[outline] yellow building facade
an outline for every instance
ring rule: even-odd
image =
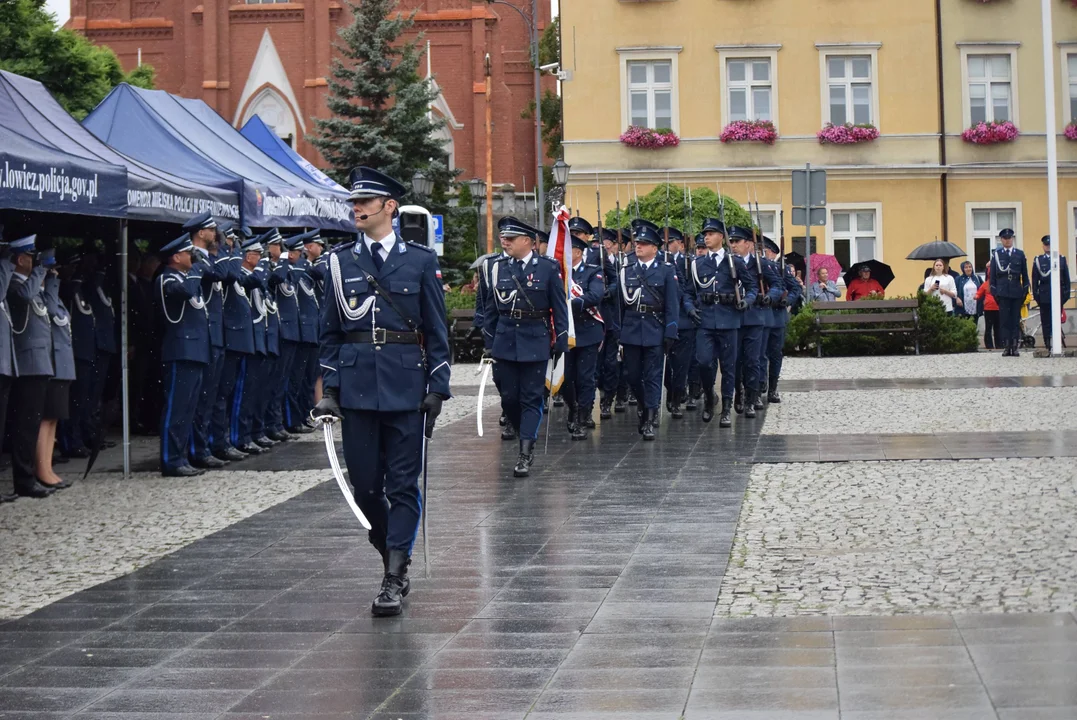
[[[1039,4],[1028,0],[687,0],[561,0],[562,66],[570,75],[562,86],[565,161],[572,167],[567,197],[588,217],[596,217],[596,187],[605,211],[664,182],[716,189],[743,202],[758,197],[764,230],[769,234],[784,208],[786,240],[803,252],[805,229],[791,226],[791,171],[809,163],[828,172],[827,225],[811,229],[815,251],[837,255],[844,265],[873,258],[892,265],[896,275],[890,294],[910,294],[922,280],[927,263],[904,260],[914,246],[938,238],[957,243],[981,269],[1000,229],[1012,226],[1030,257],[1041,253],[1040,237],[1048,233],[1043,55]],[[1067,140],[1061,130],[1077,115],[1077,12],[1067,0],[1054,3],[1055,68],[1059,134],[1061,250],[1074,262],[1077,233],[1077,142]],[[644,150],[627,146],[618,139],[631,124],[673,129],[681,140],[677,147]],[[775,143],[719,141],[724,128],[737,120],[770,120],[780,135]],[[846,145],[822,144],[816,134],[828,123],[872,124],[880,135],[873,141]],[[989,146],[963,140],[963,131],[980,121],[1011,121],[1021,131],[1018,139]]]

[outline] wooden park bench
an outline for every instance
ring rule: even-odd
[[[467,309],[455,309],[450,311],[449,344],[451,362],[455,362],[458,358],[466,361],[477,362],[483,351],[483,343],[481,338],[469,339],[468,336],[474,325],[475,310]]]
[[[837,334],[913,334],[916,355],[920,355],[918,332],[919,320],[917,299],[908,300],[871,300],[847,302],[837,302],[817,301],[813,303],[813,310],[817,313],[824,311],[834,314],[817,314],[815,318],[815,329],[817,337],[817,354],[821,359],[823,351],[822,336]],[[876,312],[863,312],[870,310]]]

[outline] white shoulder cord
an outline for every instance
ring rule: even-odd
[[[376,301],[377,295],[371,295],[357,308],[350,308],[344,293],[339,260],[335,252],[330,258],[330,271],[334,286],[338,307],[344,318],[353,322],[361,319],[368,314]]]
[[[99,285],[96,290],[98,296],[103,305],[111,310],[112,310],[112,301],[105,294]]]
[[[1053,269],[1052,269],[1049,255],[1041,256],[1042,257],[1047,257],[1048,262],[1046,271],[1043,270],[1038,257],[1036,263],[1037,268],[1042,276],[1047,277],[1051,275]]]
[[[174,320],[171,317],[168,312],[167,305],[167,300],[164,291],[164,285],[168,282],[179,282],[179,280],[173,276],[169,275],[162,278],[162,281],[160,285],[160,290],[162,301],[162,311],[168,322],[172,324],[178,324],[182,321],[186,305],[186,303],[182,303],[180,313],[178,318]]]
[[[74,293],[75,304],[80,313],[85,315],[92,316],[93,312],[92,308],[89,304],[82,300],[81,295],[77,292]]]
[[[623,297],[627,305],[632,305],[639,302],[642,292],[642,285],[637,289],[633,295],[630,295],[625,283],[625,275],[626,267],[622,267],[619,272],[620,283]]]
[[[312,286],[308,289],[307,285],[303,282],[303,278],[300,278],[299,282],[299,286],[303,291],[306,295],[313,299],[316,307],[320,307],[318,301],[314,287]]]
[[[255,324],[263,322],[266,318],[267,314],[267,304],[258,288],[252,288],[250,300],[253,307],[258,314],[258,317],[253,320]]]
[[[499,261],[495,260],[492,269],[492,278],[490,284],[490,288],[498,303],[508,305],[515,309],[515,303],[518,294],[518,290],[514,289],[507,294],[500,291],[497,288]]]
[[[700,281],[697,270],[698,262],[692,263],[692,271],[693,279],[696,285],[697,286],[703,289],[708,289],[712,287],[717,277],[717,268],[714,276],[706,283]]]
[[[233,281],[233,287],[237,293],[249,303],[250,303],[250,299],[247,294],[245,288],[237,281]],[[224,298],[227,299],[227,293]]]

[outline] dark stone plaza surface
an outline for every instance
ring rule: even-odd
[[[380,583],[380,562],[331,481],[203,539],[136,572],[67,597],[25,617],[0,624],[0,718],[306,720],[519,720],[835,719],[1077,720],[1077,623],[1073,614],[838,616],[728,619],[714,614],[752,464],[786,455],[821,460],[831,438],[758,435],[764,419],[738,420],[733,431],[664,415],[658,443],[641,443],[631,417],[619,414],[584,443],[570,443],[557,410],[547,455],[541,437],[532,478],[511,479],[516,444],[475,436],[473,418],[438,431],[430,452],[430,567],[424,565],[421,538],[415,549],[411,593],[401,618],[371,619],[368,606]],[[834,442],[852,451],[915,455],[929,441],[956,458],[959,447],[944,436],[863,438],[845,435]],[[327,467],[320,443],[300,443],[243,464],[246,471]],[[1042,451],[1077,445],[1069,435]]]

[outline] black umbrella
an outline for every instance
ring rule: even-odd
[[[889,265],[873,259],[854,264],[843,276],[846,287],[848,287],[852,281],[858,277],[861,269],[867,266],[871,271],[871,278],[876,279],[884,289],[894,280],[894,273]]]
[[[921,245],[916,248],[908,255],[906,259],[913,260],[925,260],[932,261],[936,259],[949,259],[966,256],[967,254],[963,249],[953,243],[935,240]]]
[[[479,268],[487,259],[500,255],[502,253],[487,253],[477,258],[468,268],[472,270]]]
[[[801,273],[802,279],[806,269],[806,265],[804,257],[800,254],[794,251],[785,253],[785,262],[790,265],[793,265],[795,269]]]

